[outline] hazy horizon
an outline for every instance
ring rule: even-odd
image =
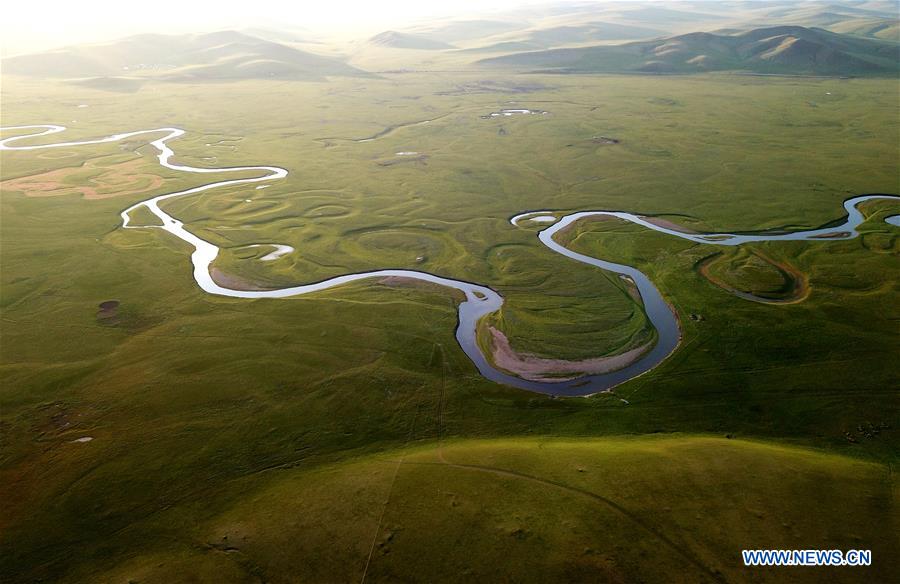
[[[441,18],[456,19],[488,17],[492,14],[521,12],[524,18],[531,11],[556,5],[606,6],[637,2],[642,0],[460,0],[452,4],[420,2],[412,0],[386,0],[376,4],[360,0],[340,0],[308,6],[290,6],[276,0],[262,0],[251,7],[233,2],[218,5],[213,13],[203,6],[193,6],[171,0],[162,0],[154,4],[157,9],[151,12],[135,11],[129,6],[109,0],[86,0],[77,4],[57,1],[46,3],[18,3],[4,8],[0,29],[0,52],[5,56],[48,50],[79,43],[101,43],[140,33],[176,34],[209,32],[227,29],[268,28],[282,30],[307,30],[311,36],[332,40],[347,40],[368,36],[392,28],[401,28]],[[715,5],[717,0],[648,0],[648,4]],[[762,4],[767,0],[751,0]]]
[[[77,43],[102,42],[140,33],[170,33],[207,32],[225,29],[270,28],[293,30],[307,29],[314,34],[337,38],[347,38],[376,33],[387,27],[407,26],[421,20],[444,17],[455,18],[544,4],[563,4],[550,0],[536,0],[521,2],[510,0],[458,0],[451,9],[442,4],[417,2],[410,0],[387,0],[376,4],[359,0],[341,0],[309,6],[291,5],[271,0],[262,0],[250,6],[231,2],[220,5],[213,14],[203,6],[189,6],[173,0],[162,0],[154,4],[158,9],[152,12],[135,11],[130,6],[108,0],[86,0],[77,4],[61,2],[41,3],[17,3],[4,8],[0,32],[0,48],[4,56],[51,49]],[[584,2],[591,5],[611,2]]]

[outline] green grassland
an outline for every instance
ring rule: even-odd
[[[862,570],[807,569],[790,575],[787,581],[804,581],[827,577],[837,582],[888,581],[898,566],[894,546],[884,535],[898,528],[893,489],[885,466],[812,450],[756,442],[697,436],[652,437],[566,440],[557,438],[453,441],[442,446],[424,445],[383,452],[309,470],[291,469],[257,478],[252,494],[224,505],[222,510],[193,524],[184,524],[180,510],[163,512],[153,525],[172,535],[128,558],[100,562],[74,577],[91,581],[193,581],[297,582],[404,581],[519,581],[668,582],[785,581],[781,570],[737,566],[740,548],[785,548],[802,539],[812,547],[850,549],[871,544],[876,565]],[[126,540],[137,536],[130,528],[120,535]]]
[[[395,553],[374,552],[368,575],[374,579],[445,577],[466,557],[473,575],[526,568],[515,560],[571,545],[581,559],[552,555],[529,575],[550,577],[653,578],[655,569],[687,570],[686,582],[713,576],[641,527],[627,524],[592,499],[490,474],[422,465],[396,467],[397,456],[433,461],[434,440],[460,440],[457,463],[494,465],[587,490],[627,505],[704,566],[739,581],[737,553],[765,536],[788,547],[813,547],[826,532],[836,544],[889,551],[878,538],[892,530],[859,518],[897,520],[890,469],[898,457],[898,229],[883,223],[897,203],[871,203],[863,236],[854,240],[759,244],[765,255],[787,261],[809,277],[811,296],[800,304],[773,306],[737,299],[697,274],[695,264],[716,250],[613,221],[581,225],[570,243],[577,251],[636,266],[650,276],[680,315],[685,337],[673,357],[645,376],[591,399],[552,399],[493,384],[480,377],[455,342],[456,299],[444,289],[365,283],[294,299],[249,301],[205,295],[190,278],[189,248],[162,231],[119,229],[119,212],[146,194],[87,201],[77,195],[37,198],[6,190],[0,199],[0,305],[2,309],[2,492],[2,580],[165,581],[195,568],[198,579],[290,581],[303,564],[307,581],[358,579],[372,540],[389,538],[377,519],[394,472],[398,478],[382,525],[403,525]],[[199,84],[150,84],[127,96],[68,85],[3,79],[3,125],[54,123],[68,125],[66,141],[154,127],[181,126],[188,134],[172,144],[179,160],[200,166],[279,165],[292,174],[268,188],[233,187],[167,202],[165,210],[223,249],[215,267],[262,286],[303,283],[362,269],[411,268],[492,286],[507,299],[497,321],[518,351],[577,359],[615,352],[643,334],[643,315],[618,279],[547,251],[532,228],[510,226],[508,217],[526,210],[619,210],[665,215],[698,230],[730,231],[814,227],[842,217],[841,201],[854,194],[900,192],[897,81],[731,77],[497,76],[498,85],[541,84],[541,91],[455,94],[455,86],[483,81],[485,75],[420,73],[313,83],[265,81]],[[663,452],[672,470],[633,460],[644,481],[633,491],[593,473],[562,479],[560,466],[582,455],[574,442],[549,459],[522,436],[578,437],[602,454],[629,450],[622,434],[672,433],[728,434],[774,443],[720,442],[734,451],[734,469],[767,461],[747,482],[757,489],[758,531],[751,512],[727,512],[729,466],[692,451]],[[32,152],[2,152],[4,181],[121,154],[118,144]],[[510,554],[492,542],[497,529],[526,530],[529,517],[545,532]],[[710,519],[685,508],[684,487],[708,492],[719,514]],[[254,507],[253,546],[218,553],[222,536],[238,537]],[[201,184],[208,177],[157,169],[167,192]],[[839,507],[839,494],[853,497],[854,529],[818,512]],[[480,119],[511,103],[550,111],[549,115]],[[259,262],[264,242],[292,245],[298,252],[271,262]],[[464,516],[439,514],[449,495],[433,494],[437,484],[463,498]],[[97,319],[98,303],[113,299],[121,303],[115,323]],[[789,505],[806,523],[792,531],[774,518]],[[691,461],[699,465],[663,491],[653,489]],[[382,166],[400,151],[421,152],[428,159]],[[818,507],[809,486],[841,490]],[[614,518],[617,526],[598,540],[620,548],[584,542]],[[567,519],[551,526],[543,510],[551,502]],[[473,524],[478,502],[497,522]],[[296,541],[277,523],[296,516]],[[735,526],[734,534],[711,541],[719,525]],[[600,134],[621,140],[614,146],[591,141]],[[320,511],[305,519],[304,499]],[[797,451],[775,442],[820,449]]]

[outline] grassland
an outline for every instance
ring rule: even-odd
[[[206,296],[192,283],[186,248],[162,232],[118,229],[120,210],[147,196],[136,192],[87,201],[79,194],[35,198],[5,189],[0,202],[0,306],[2,310],[2,501],[2,579],[90,580],[195,569],[238,581],[249,574],[236,553],[212,551],[260,504],[259,547],[236,546],[276,582],[319,549],[302,523],[293,549],[277,529],[286,503],[308,500],[327,510],[337,498],[349,506],[320,516],[330,537],[343,537],[306,578],[346,569],[355,577],[369,549],[392,472],[398,476],[386,525],[408,525],[395,554],[372,555],[371,578],[389,579],[426,566],[413,560],[429,543],[454,548],[441,569],[466,556],[475,575],[565,543],[595,550],[568,568],[554,555],[533,574],[654,575],[634,558],[651,548],[663,566],[697,567],[641,529],[615,526],[591,498],[566,493],[553,503],[581,535],[549,530],[508,557],[487,546],[504,517],[511,533],[546,515],[512,509],[542,509],[555,491],[494,475],[428,465],[395,467],[398,456],[435,461],[428,449],[438,439],[460,441],[460,464],[486,464],[475,440],[495,438],[505,464],[522,436],[579,437],[599,451],[618,448],[622,434],[686,432],[771,440],[820,450],[815,453],[774,445],[773,464],[744,481],[759,488],[759,505],[810,505],[811,484],[877,502],[852,508],[896,520],[888,471],[898,456],[897,287],[898,230],[878,220],[898,211],[896,203],[876,202],[858,240],[758,245],[762,253],[788,262],[808,277],[812,292],[803,303],[776,307],[743,301],[712,285],[694,270],[710,249],[615,222],[585,224],[571,243],[575,250],[634,265],[651,276],[681,316],[685,337],[677,353],[655,371],[593,399],[552,400],[482,380],[454,342],[455,299],[440,290],[362,284],[299,299],[246,301]],[[413,268],[490,285],[507,298],[498,322],[519,351],[573,359],[615,352],[644,327],[620,281],[543,249],[532,228],[513,228],[507,218],[527,209],[612,209],[670,216],[697,230],[744,230],[819,226],[840,216],[840,203],[851,194],[900,191],[895,80],[771,79],[719,76],[671,78],[555,76],[493,79],[500,85],[539,84],[544,90],[461,95],[454,88],[485,81],[479,74],[433,75],[422,73],[320,83],[256,82],[199,85],[149,84],[127,96],[85,88],[3,79],[3,124],[62,123],[68,140],[168,125],[189,132],[172,146],[186,163],[222,166],[262,163],[288,167],[290,177],[266,189],[234,188],[169,202],[165,209],[226,250],[216,267],[248,281],[277,284],[311,281],[351,271],[386,267]],[[673,499],[681,490],[646,490],[672,477],[647,474],[628,509],[655,509],[666,537],[684,537],[693,557],[736,580],[737,550],[754,542],[746,510],[728,518],[736,535],[712,543],[707,537],[718,521],[689,520]],[[89,165],[120,152],[115,144],[42,153],[3,152],[3,180]],[[794,534],[774,520],[776,511],[760,509],[762,532],[791,547],[811,547],[810,534],[858,535],[858,547],[878,548],[886,523],[831,527],[817,510]],[[467,501],[505,492],[482,503],[498,521],[462,531],[474,516],[430,515],[446,495],[416,498],[438,482]],[[550,480],[580,451],[565,439],[572,453],[504,467]],[[643,537],[613,557],[583,537],[610,528],[608,538]],[[549,111],[549,115],[487,120],[478,118],[512,102]],[[724,469],[690,479],[723,509]],[[618,501],[627,493],[601,476],[596,483],[565,482]],[[259,262],[262,241],[292,245],[298,252],[271,262]],[[168,191],[199,184],[202,178],[158,169]],[[424,164],[378,165],[401,150],[428,154]],[[97,318],[99,302],[120,300],[116,325]],[[794,475],[799,458],[833,470]],[[366,143],[320,138],[367,138],[393,126],[398,128]],[[650,463],[635,460],[630,468],[650,473]],[[619,144],[596,144],[599,135],[618,138]],[[524,441],[522,458],[539,452]]]
[[[288,469],[254,480],[253,492],[194,524],[185,523],[181,509],[163,512],[153,523],[172,535],[126,559],[112,562],[98,561],[76,577],[89,581],[222,581],[258,582],[445,581],[513,581],[672,582],[785,581],[779,570],[737,566],[740,548],[788,548],[803,540],[813,547],[848,549],[870,544],[877,564],[861,571],[820,568],[793,575],[789,581],[813,581],[826,576],[837,582],[888,581],[898,566],[893,544],[882,536],[898,528],[894,494],[886,466],[806,449],[773,444],[697,436],[641,437],[637,438],[468,440],[401,448],[308,470]],[[137,535],[129,528],[121,536],[125,541]],[[174,516],[175,525],[163,527]]]

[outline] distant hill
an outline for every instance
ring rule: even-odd
[[[621,18],[630,22],[663,26],[673,23],[696,23],[722,19],[726,17],[710,11],[693,11],[677,10],[652,4],[644,4],[636,3],[635,7],[617,11]],[[671,3],[678,6],[683,3]]]
[[[300,29],[288,28],[284,29],[262,28],[251,28],[242,29],[238,31],[244,34],[253,37],[278,43],[318,44],[322,42],[314,32],[307,29]]]
[[[527,23],[514,20],[483,20],[457,20],[436,24],[420,26],[408,31],[414,34],[449,43],[478,39],[482,39],[486,37],[522,29],[527,27]]]
[[[743,24],[744,29],[753,28],[761,26],[792,25],[810,27],[820,27],[838,33],[900,41],[900,22],[896,3],[866,2],[824,3],[818,2],[800,2],[791,4],[777,5],[766,5],[754,13],[755,17]]]
[[[782,26],[756,29],[735,34],[694,33],[649,41],[634,42],[620,45],[551,50],[522,53],[480,60],[478,64],[495,67],[553,70],[560,72],[631,72],[686,73],[727,70],[773,73],[825,75],[874,75],[896,73],[900,70],[900,45],[890,42],[839,34],[820,29],[791,26]]]
[[[843,14],[852,15],[856,17],[889,17],[896,16],[896,3],[891,10],[878,9],[876,10],[856,6],[851,2],[835,3],[827,4],[815,2],[801,3],[789,3],[766,14],[770,17],[791,16],[799,12],[814,10],[834,14]]]
[[[143,34],[104,44],[74,46],[46,52],[10,57],[2,60],[2,69],[5,74],[69,78],[130,76],[149,77],[172,81],[245,79],[260,78],[319,79],[329,76],[368,76],[369,74],[334,58],[317,55],[234,31],[225,31],[208,34],[190,35],[171,35]]]
[[[854,19],[841,22],[829,27],[829,29],[835,32],[895,41],[900,43],[900,19],[866,18],[868,19]]]
[[[402,49],[429,50],[443,50],[456,48],[454,45],[438,40],[431,39],[425,36],[421,35],[391,31],[385,31],[370,38],[367,42],[371,45]]]
[[[493,43],[482,46],[465,49],[469,52],[503,52],[527,50],[535,50],[589,42],[635,40],[663,36],[662,31],[656,29],[598,21],[577,25],[568,25],[540,28],[502,37],[493,37]]]

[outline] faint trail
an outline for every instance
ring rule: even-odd
[[[630,520],[661,541],[693,565],[718,582],[726,582],[724,576],[705,565],[687,548],[675,542],[658,529],[616,502],[603,496],[588,490],[516,471],[493,467],[449,462],[444,457],[443,450],[439,443],[438,454],[441,462],[413,461],[398,460],[398,464],[432,466],[446,466],[460,469],[486,473],[524,480],[559,489],[575,494],[590,498],[607,506]]]
[[[361,584],[365,583],[368,572],[377,543],[378,535],[381,533],[383,521],[387,511],[400,468],[404,461],[404,457],[402,456],[396,463],[386,499],[383,505],[381,513],[374,534],[361,579]],[[408,445],[414,435],[416,424],[421,407],[417,405],[413,420],[406,440],[404,446]]]
[[[725,578],[720,574],[712,570],[704,564],[686,548],[671,540],[663,533],[614,501],[593,492],[554,481],[515,471],[493,467],[455,463],[451,462],[446,459],[443,446],[444,428],[444,411],[445,389],[443,347],[439,345],[442,356],[442,371],[438,410],[438,429],[437,452],[439,462],[411,462],[402,457],[397,461],[397,469],[401,465],[428,465],[445,466],[467,470],[487,473],[525,480],[567,491],[571,493],[587,497],[604,504],[630,519],[644,529],[661,540],[668,546],[716,581],[725,582]]]
[[[389,487],[388,494],[382,507],[382,509],[373,537],[360,582],[365,583],[368,572],[377,543],[378,536],[381,532],[383,522],[391,497],[400,467],[404,462],[402,457],[395,465],[391,482]]]

